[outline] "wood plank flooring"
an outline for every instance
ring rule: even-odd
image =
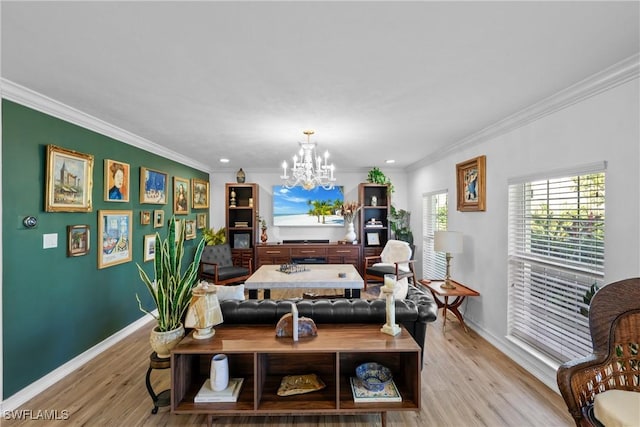
[[[523,426],[573,426],[572,421],[561,397],[525,371],[472,331],[465,333],[454,317],[447,320],[447,331],[443,334],[441,318],[427,328],[425,363],[422,373],[422,408],[420,412],[388,412],[387,426],[410,427]],[[34,416],[40,411],[68,411],[68,419],[39,422],[32,420],[2,420],[2,426],[160,426],[195,426],[206,425],[205,416],[172,415],[167,407],[161,408],[157,414],[151,414],[152,403],[146,389],[144,380],[151,352],[147,338],[153,325],[151,321],[147,327],[142,328],[18,409],[29,410]],[[380,417],[376,414],[330,416],[215,417],[215,426],[353,426],[357,427],[380,426]],[[156,391],[170,388],[170,370],[157,370],[152,373],[152,382]],[[272,293],[273,298],[285,296]]]

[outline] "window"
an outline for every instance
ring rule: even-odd
[[[423,277],[430,279],[444,279],[446,272],[446,265],[445,254],[434,251],[434,232],[447,229],[447,191],[444,192],[431,193],[423,196]]]
[[[605,172],[603,164],[568,173],[565,177],[541,179],[528,179],[523,182],[509,183],[509,305],[508,334],[544,353],[559,363],[588,354],[591,350],[591,342],[588,327],[588,304],[593,287],[602,285],[604,272]]]

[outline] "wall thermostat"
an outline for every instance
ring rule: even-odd
[[[23,225],[27,228],[33,228],[37,226],[37,218],[33,216],[26,216],[23,220]]]

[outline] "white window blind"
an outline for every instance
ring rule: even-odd
[[[591,343],[586,312],[589,303],[584,301],[593,285],[602,286],[604,271],[605,176],[604,170],[579,175],[517,183],[509,186],[509,307],[508,330],[510,335],[523,341],[561,363],[588,354],[591,350]]]
[[[423,196],[423,277],[430,279],[444,279],[446,272],[446,266],[445,253],[434,252],[434,231],[447,230],[447,191],[443,192],[433,193]]]

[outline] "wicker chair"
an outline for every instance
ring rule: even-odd
[[[593,353],[587,357],[567,362],[560,366],[557,373],[557,381],[560,391],[577,426],[601,426],[593,414],[593,402],[597,393],[612,389],[640,392],[640,278],[633,278],[612,283],[598,290],[591,301],[589,316],[589,324],[593,348]]]

